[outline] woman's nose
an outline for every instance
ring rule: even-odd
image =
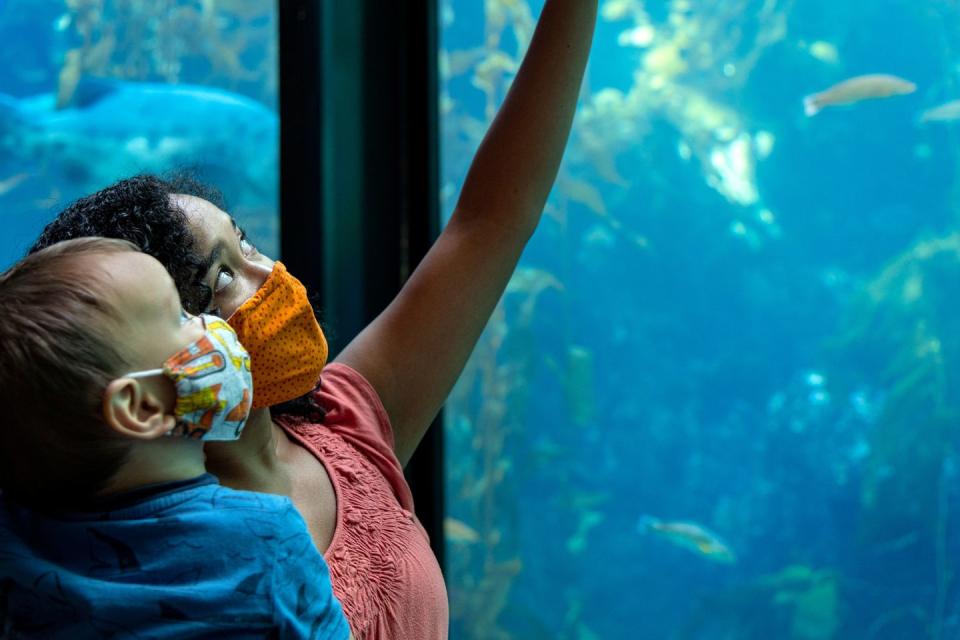
[[[270,276],[273,271],[273,260],[261,255],[259,255],[250,260],[245,260],[243,264],[243,278],[247,284],[246,288],[247,290],[244,300],[246,300],[260,289]]]
[[[272,260],[260,254],[252,259],[244,261],[244,274],[247,280],[253,287],[254,292],[262,286],[272,272],[274,264]]]

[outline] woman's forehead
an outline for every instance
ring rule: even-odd
[[[176,194],[171,197],[185,214],[190,231],[194,238],[196,248],[202,253],[211,249],[220,239],[234,235],[232,218],[225,212],[208,201],[198,197],[182,194]]]

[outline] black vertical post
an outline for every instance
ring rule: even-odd
[[[281,258],[313,292],[322,292],[325,326],[334,356],[391,302],[437,236],[439,221],[438,165],[437,0],[281,0],[280,11],[281,195]],[[443,567],[444,543],[442,522],[444,512],[442,423],[437,419],[406,470],[420,518]]]
[[[368,257],[366,264],[366,312],[371,319],[389,304],[431,245],[438,231],[439,217],[438,163],[437,0],[367,0],[364,24],[364,149],[367,184],[364,211]],[[443,429],[439,418],[428,432],[406,470],[416,505],[417,515],[429,533],[433,549],[443,566],[444,552]]]
[[[439,96],[438,73],[439,24],[436,0],[407,0],[403,33],[407,35],[402,49],[406,52],[406,65],[413,70],[413,76],[407,86],[403,101],[408,105],[407,126],[400,129],[407,155],[406,170],[402,178],[409,183],[406,216],[406,254],[404,264],[404,277],[408,276],[428,251],[439,231],[440,211],[439,188]],[[428,431],[407,468],[407,477],[413,492],[418,514],[430,534],[431,544],[441,566],[445,568],[445,543],[443,524],[445,512],[444,434],[442,413]]]
[[[321,259],[324,240],[322,176],[324,171],[321,107],[322,87],[322,66],[321,49],[322,17],[318,0],[278,0],[279,50],[280,162],[280,256],[290,271],[298,277],[312,294],[323,297],[323,264]]]

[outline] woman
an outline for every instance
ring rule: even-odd
[[[505,101],[478,150],[449,224],[393,302],[326,367],[326,344],[300,285],[281,266],[256,252],[226,213],[197,188],[145,176],[124,181],[75,203],[47,227],[34,249],[76,236],[99,235],[129,239],[162,262],[172,276],[188,309],[227,317],[252,355],[254,374],[254,407],[241,440],[228,446],[208,446],[207,468],[227,486],[290,496],[306,520],[317,547],[325,552],[334,586],[356,638],[415,639],[447,637],[447,599],[440,570],[416,517],[402,470],[454,384],[507,283],[525,245],[535,229],[556,174],[571,125],[597,13],[597,0],[547,0],[531,44]]]

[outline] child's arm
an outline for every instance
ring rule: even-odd
[[[389,415],[396,438],[395,451],[401,463],[406,464],[454,384],[512,274],[523,248],[538,224],[547,197],[555,179],[570,130],[595,24],[598,0],[547,0],[527,53],[508,94],[476,154],[449,224],[395,299],[336,359],[358,370],[375,387]]]

